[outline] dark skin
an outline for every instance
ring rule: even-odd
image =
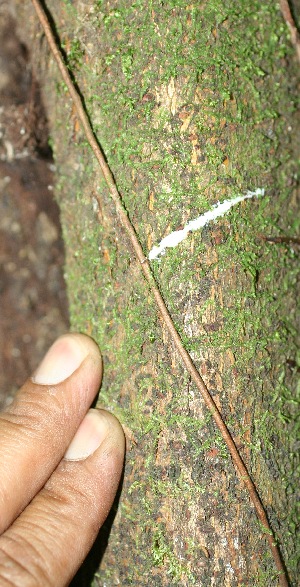
[[[89,410],[101,384],[102,366],[99,349],[89,337],[73,333],[58,339],[32,378],[28,379],[18,393],[14,401],[0,416],[0,587],[20,586],[25,587],[60,587],[68,585],[91,547],[112,505],[119,483],[123,466],[125,445],[122,427],[113,415],[103,410]]]

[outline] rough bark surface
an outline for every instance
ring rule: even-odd
[[[296,279],[298,248],[286,238],[297,237],[299,194],[296,159],[299,120],[296,115],[297,79],[293,52],[278,6],[272,1],[250,3],[214,0],[190,4],[177,0],[130,3],[126,0],[84,2],[48,0],[47,5],[54,20],[58,36],[132,220],[146,254],[162,238],[212,207],[217,202],[261,187],[266,196],[245,201],[220,220],[191,235],[152,264],[159,286],[184,342],[222,412],[256,484],[283,554],[293,586],[297,581],[295,526],[296,401],[294,393],[299,365],[297,354]],[[57,167],[57,198],[61,207],[67,257],[66,270],[73,327],[89,333],[102,345],[105,373],[100,402],[115,412],[128,430],[128,450],[122,492],[106,550],[99,570],[92,576],[102,554],[105,531],[93,552],[93,559],[77,581],[80,585],[117,586],[273,586],[279,583],[268,548],[247,495],[201,398],[185,373],[165,331],[116,215],[49,51],[30,3],[17,2],[19,20],[25,23],[37,71],[44,84]],[[270,237],[284,237],[275,244]]]

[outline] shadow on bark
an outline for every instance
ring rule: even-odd
[[[120,483],[114,503],[104,524],[100,530],[96,539],[89,553],[73,579],[70,584],[70,587],[90,587],[99,569],[108,544],[110,534],[118,508],[123,485],[124,475],[124,467]]]

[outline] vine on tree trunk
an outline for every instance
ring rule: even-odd
[[[289,583],[277,544],[262,503],[255,486],[219,410],[202,378],[195,366],[189,353],[185,349],[163,298],[154,277],[148,260],[145,256],[135,231],[124,206],[114,178],[102,150],[94,133],[88,116],[85,111],[81,98],[72,79],[54,35],[46,12],[39,0],[32,0],[35,9],[43,28],[51,50],[60,70],[63,79],[66,84],[89,143],[99,164],[120,220],[125,229],[145,277],[149,285],[164,323],[188,372],[201,394],[226,444],[235,465],[247,490],[266,535],[278,573],[281,587],[288,587]]]

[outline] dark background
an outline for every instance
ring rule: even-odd
[[[48,144],[48,128],[39,85],[32,72],[29,52],[16,35],[13,3],[0,1],[0,409],[10,402],[16,390],[32,372],[54,339],[69,328],[66,293],[63,276],[64,250],[59,219],[59,210],[54,198],[54,167],[51,150]]]

